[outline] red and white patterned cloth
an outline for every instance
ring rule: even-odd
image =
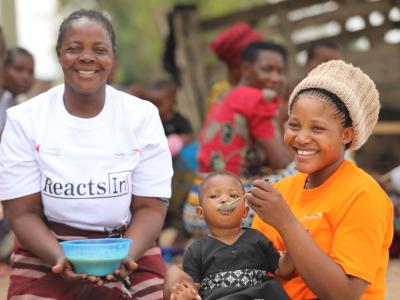
[[[14,251],[11,258],[12,266],[9,289],[7,299],[15,300],[30,299],[52,300],[56,299],[69,300],[81,299],[90,300],[132,299],[149,300],[163,299],[163,294],[162,290],[164,281],[165,270],[165,266],[162,260],[160,248],[155,246],[147,251],[138,261],[139,269],[133,272],[129,277],[125,278],[130,284],[130,289],[125,288],[121,282],[114,282],[108,283],[103,286],[97,286],[94,284],[68,281],[64,279],[59,275],[51,272],[51,266],[42,261],[16,241]],[[70,227],[62,224],[52,222],[47,224],[59,241],[68,240],[90,238],[99,238],[106,237],[107,234],[100,232],[86,231]]]

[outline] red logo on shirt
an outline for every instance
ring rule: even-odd
[[[40,151],[40,144],[36,144],[35,147],[35,151],[39,153]]]

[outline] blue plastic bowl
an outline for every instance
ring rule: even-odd
[[[64,241],[60,243],[68,260],[71,262],[74,267],[76,273],[98,276],[102,276],[113,273],[114,270],[118,268],[121,262],[127,255],[132,241],[130,239],[122,238],[101,238],[97,239],[88,239]]]

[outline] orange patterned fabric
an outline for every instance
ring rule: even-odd
[[[342,267],[346,274],[361,278],[369,283],[361,299],[383,299],[386,286],[385,277],[389,255],[388,251],[393,235],[393,207],[391,201],[374,179],[362,170],[348,161],[344,161],[337,171],[322,185],[313,189],[303,189],[307,174],[299,174],[284,179],[277,183],[276,187],[281,193],[296,217],[304,226],[321,249]],[[291,299],[311,299],[317,297],[306,286],[300,277],[297,275],[289,280],[281,282]],[[278,249],[283,250],[284,246],[282,239],[276,231],[256,216],[252,226],[265,234],[274,244]]]
[[[10,284],[7,299],[37,299],[56,300],[60,299],[67,300],[83,299],[88,300],[117,300],[150,299],[159,300],[163,299],[163,291],[164,277],[166,269],[161,256],[161,249],[155,246],[147,250],[144,254],[138,261],[139,268],[124,279],[130,284],[129,292],[120,281],[114,282],[110,282],[102,286],[98,286],[94,284],[70,281],[63,279],[60,275],[51,272],[51,267],[43,261],[27,250],[16,239],[15,248],[11,258],[12,266],[12,272],[10,278]],[[73,228],[63,224],[52,222],[48,222],[48,226],[58,240],[62,241],[65,240],[89,238],[103,238],[109,236],[113,236],[118,233],[109,234],[104,232],[90,231]]]

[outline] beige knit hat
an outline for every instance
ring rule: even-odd
[[[349,149],[356,150],[360,148],[366,141],[372,132],[377,122],[380,108],[379,95],[374,83],[369,76],[364,73],[358,68],[341,60],[331,60],[318,66],[309,73],[294,89],[290,97],[288,106],[290,111],[292,100],[303,90],[311,88],[317,88],[324,89],[335,94],[342,100],[349,112],[352,123],[355,133],[354,137]]]

